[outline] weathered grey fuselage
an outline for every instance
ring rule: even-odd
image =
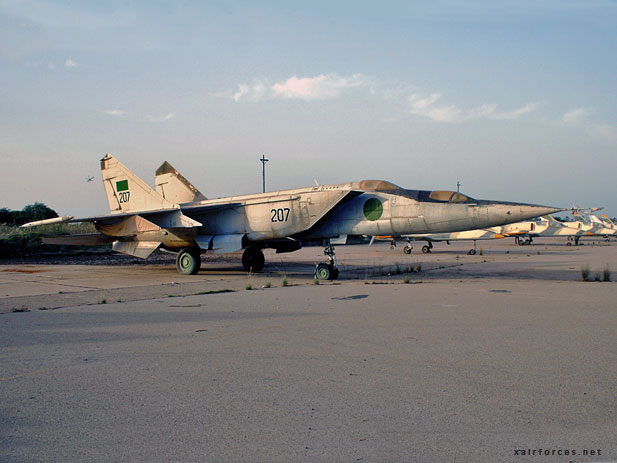
[[[417,233],[430,233],[451,232],[506,224],[552,212],[557,209],[540,206],[494,201],[475,200],[458,193],[442,191],[434,192],[402,189],[385,181],[363,181],[343,184],[321,186],[208,200],[179,206],[183,214],[201,224],[200,228],[186,229],[166,228],[156,237],[149,233],[142,233],[139,239],[149,241],[160,239],[163,245],[169,248],[185,247],[197,239],[198,245],[200,236],[214,237],[231,236],[243,237],[245,243],[257,244],[270,241],[290,238],[298,240],[320,240],[334,238],[344,235],[399,235]]]

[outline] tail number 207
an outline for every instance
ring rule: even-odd
[[[272,209],[270,210],[271,216],[271,222],[274,223],[283,222],[287,222],[289,217],[290,212],[290,208],[279,208],[277,209]]]
[[[118,194],[120,203],[125,203],[129,201],[130,196],[130,192],[129,191],[125,191],[123,192],[119,192]]]

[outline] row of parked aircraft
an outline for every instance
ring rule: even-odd
[[[317,264],[314,275],[320,279],[337,279],[338,271],[333,243],[342,237],[350,235],[410,237],[425,236],[443,233],[449,234],[507,225],[557,212],[564,209],[538,205],[489,200],[477,200],[459,192],[435,190],[431,191],[405,189],[386,181],[368,180],[213,199],[209,199],[166,161],[156,171],[154,190],[109,153],[101,159],[101,172],[110,211],[107,215],[82,218],[68,216],[25,224],[31,226],[60,222],[93,222],[98,232],[93,234],[55,237],[44,241],[51,244],[90,245],[112,243],[112,250],[146,259],[157,248],[177,252],[176,267],[181,274],[195,274],[200,270],[202,252],[227,253],[243,250],[242,263],[245,270],[251,272],[262,271],[265,262],[263,248],[273,248],[277,253],[290,252],[300,249],[303,242],[321,242],[329,261]]]
[[[571,214],[577,220],[559,221],[549,215],[526,221],[500,226],[449,233],[429,234],[411,234],[398,237],[386,236],[374,237],[371,241],[371,245],[376,239],[385,240],[403,241],[407,244],[402,248],[404,253],[411,254],[414,241],[424,241],[428,243],[422,247],[422,253],[430,253],[433,248],[433,243],[442,242],[449,244],[453,241],[473,241],[473,248],[467,252],[473,256],[476,252],[476,245],[478,240],[487,240],[500,239],[508,237],[514,237],[515,243],[519,245],[530,245],[535,238],[546,237],[566,237],[568,246],[573,244],[578,245],[581,237],[601,237],[607,239],[617,234],[617,225],[603,213],[599,218],[593,213],[603,208],[593,208],[586,210],[578,208],[571,208]]]

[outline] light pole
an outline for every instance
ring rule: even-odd
[[[259,159],[262,163],[262,190],[265,194],[266,189],[265,184],[265,164],[270,160],[265,158],[265,155],[261,155],[263,156]]]
[[[457,193],[459,192],[460,186],[461,185],[459,181],[457,181]]]

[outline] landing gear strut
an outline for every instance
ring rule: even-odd
[[[428,244],[423,246],[422,248],[422,252],[426,254],[427,253],[431,253],[433,246],[432,242],[429,241]]]
[[[335,252],[334,247],[328,240],[324,245],[324,254],[328,256],[329,262],[327,263],[320,263],[316,265],[315,272],[315,277],[319,280],[334,280],[338,279],[339,271],[337,264]]]
[[[248,247],[244,252],[242,257],[242,261],[243,269],[248,272],[254,273],[259,272],[263,269],[265,263],[265,259],[263,253],[261,249],[256,247]]]
[[[476,240],[473,240],[474,247],[472,247],[474,248],[468,251],[468,255],[475,255],[476,253],[476,244],[477,244]]]

